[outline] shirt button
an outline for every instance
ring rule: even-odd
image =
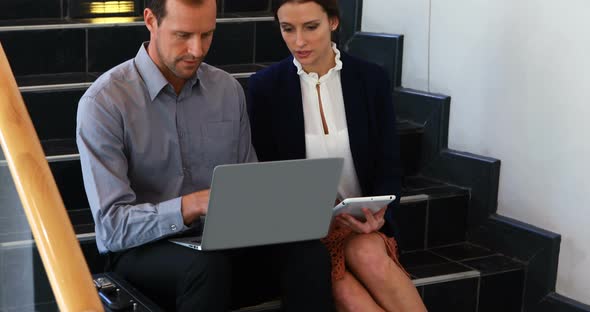
[[[170,226],[170,227],[172,231],[176,231],[177,230],[177,226],[174,224]]]
[[[181,139],[184,135],[184,133],[183,132],[179,132],[179,136]]]

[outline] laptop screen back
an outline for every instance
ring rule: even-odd
[[[325,236],[328,231],[343,162],[342,158],[326,158],[229,165],[223,165],[215,168],[212,182],[209,206],[203,233],[202,248],[206,250],[234,248],[317,239]]]

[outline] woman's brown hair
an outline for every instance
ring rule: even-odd
[[[276,21],[278,21],[277,13],[280,7],[287,3],[293,2],[297,3],[314,2],[321,6],[327,14],[329,18],[336,18],[340,21],[340,12],[338,4],[338,0],[272,0],[272,10]]]

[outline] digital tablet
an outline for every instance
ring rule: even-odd
[[[335,207],[333,209],[333,216],[335,216],[342,213],[346,213],[360,219],[365,219],[364,212],[360,209],[365,208],[370,209],[374,213],[375,213],[396,199],[396,195],[385,195],[381,196],[359,197],[346,198]]]

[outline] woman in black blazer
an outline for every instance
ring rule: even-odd
[[[293,55],[288,58],[257,73],[249,79],[248,106],[253,141],[259,160],[264,161],[323,157],[341,157],[345,159],[342,178],[338,190],[339,198],[378,195],[400,195],[400,161],[394,109],[392,103],[390,83],[384,71],[380,67],[340,52],[331,41],[331,35],[339,25],[339,13],[337,0],[274,0],[273,5],[275,17],[279,22],[283,38]],[[323,240],[331,254],[333,291],[338,311],[426,311],[415,288],[398,261],[391,209],[385,207],[375,214],[365,210],[366,221],[360,221],[349,215],[341,215],[335,218],[328,237]],[[390,206],[395,207],[400,200]]]

